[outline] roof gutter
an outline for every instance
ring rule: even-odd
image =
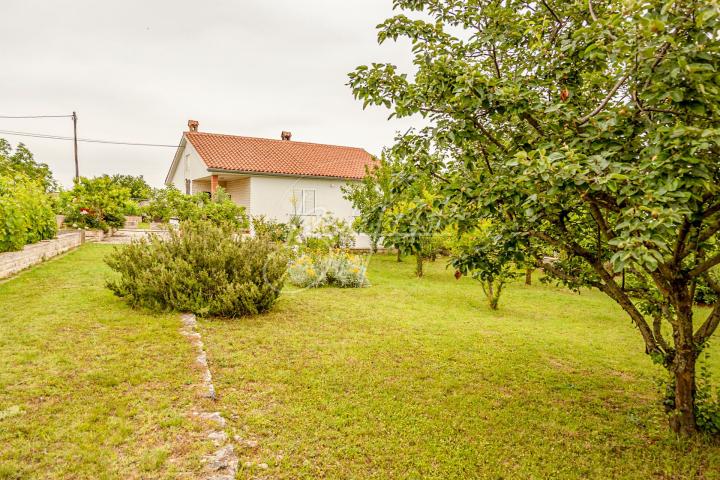
[[[213,168],[207,168],[208,172],[215,173],[230,173],[246,175],[280,177],[297,177],[321,179],[335,180],[356,181],[362,180],[361,178],[351,177],[326,176],[318,175],[289,174],[268,172],[250,171],[236,170]]]

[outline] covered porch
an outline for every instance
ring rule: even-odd
[[[204,192],[209,194],[214,195],[218,187],[222,187],[234,203],[244,207],[248,212],[250,208],[251,188],[250,176],[241,174],[223,173],[210,175],[192,180],[187,186],[186,193],[200,193]]]

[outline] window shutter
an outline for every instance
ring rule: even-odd
[[[303,214],[315,214],[315,190],[303,190]]]

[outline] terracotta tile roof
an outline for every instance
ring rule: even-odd
[[[193,146],[210,169],[305,176],[313,176],[355,179],[362,179],[365,174],[365,167],[373,162],[371,155],[361,148],[346,147],[284,140],[277,140],[198,132],[185,132],[185,137]]]

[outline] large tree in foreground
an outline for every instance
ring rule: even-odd
[[[642,1],[556,0],[394,0],[399,13],[379,26],[379,41],[404,37],[412,41],[416,74],[407,76],[388,63],[360,66],[349,80],[356,96],[367,104],[386,105],[398,116],[425,115],[429,125],[398,140],[403,151],[424,150],[429,140],[438,154],[416,162],[407,154],[405,183],[417,172],[440,179],[435,204],[451,222],[470,227],[485,218],[499,226],[504,246],[539,262],[540,253],[551,249],[558,259],[544,266],[547,272],[572,287],[590,286],[603,291],[623,308],[643,338],[646,352],[668,369],[672,379],[667,405],[672,429],[684,435],[697,432],[695,362],[720,322],[720,304],[713,305],[704,320],[694,317],[693,302],[698,283],[720,290],[712,271],[720,262],[718,235],[720,226],[720,55],[718,2],[714,0]],[[422,20],[409,18],[418,11]]]

